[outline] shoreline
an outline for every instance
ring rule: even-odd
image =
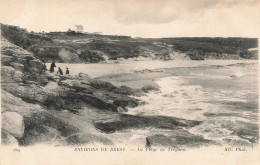
[[[125,85],[126,86],[137,89],[143,87],[141,86],[149,85],[153,85],[158,87],[157,83],[155,81],[165,77],[176,76],[187,76],[192,71],[202,71],[207,69],[220,68],[221,68],[234,65],[258,65],[258,61],[248,61],[245,63],[235,63],[223,65],[201,65],[193,67],[177,67],[167,68],[151,69],[147,69],[131,72],[133,73],[131,73],[110,74],[97,77],[95,79],[106,81],[108,81],[114,85],[119,86]],[[138,84],[134,83],[138,81]]]
[[[194,67],[208,65],[228,65],[238,63],[255,63],[259,61],[255,60],[205,60],[197,61],[193,60],[185,61],[172,60],[166,61],[159,60],[143,61],[127,61],[126,59],[126,61],[118,63],[92,63],[88,64],[68,63],[56,63],[57,67],[61,67],[61,68],[64,72],[67,66],[68,67],[71,75],[77,75],[81,72],[87,74],[93,78],[98,78],[106,75],[117,74],[132,73],[144,70],[149,70],[177,68]],[[46,63],[47,69],[49,69],[50,63]],[[57,69],[57,68],[56,69],[55,67],[55,72]]]

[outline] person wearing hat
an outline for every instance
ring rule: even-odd
[[[51,74],[53,71],[54,73],[54,67],[56,67],[55,62],[54,60],[51,64],[50,69]]]
[[[63,72],[59,66],[58,69],[57,73],[60,73],[60,75],[63,75]]]
[[[66,66],[66,74],[70,74],[69,71],[69,70]]]

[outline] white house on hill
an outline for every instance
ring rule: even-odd
[[[77,32],[82,33],[83,33],[83,26],[81,25],[75,25],[77,29]]]

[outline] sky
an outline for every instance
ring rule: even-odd
[[[47,32],[52,31],[67,31],[68,28],[75,29],[75,25],[84,25],[84,32],[100,32],[111,35],[125,35],[135,37],[150,37],[154,38],[165,37],[258,37],[260,33],[260,0],[0,0],[0,22],[6,24],[19,26],[25,28],[29,31],[39,32],[43,31]]]

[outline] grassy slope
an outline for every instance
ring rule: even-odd
[[[188,49],[197,49],[202,51],[209,52],[225,53],[234,54],[238,53],[242,51],[246,51],[250,48],[254,48],[258,46],[258,43],[257,38],[175,38],[173,39],[169,38],[167,39],[163,39],[161,40],[167,43],[174,44],[177,49],[185,51]]]
[[[151,53],[154,54],[155,58],[165,59],[173,51],[175,51],[187,54],[192,60],[201,60],[209,58],[222,59],[235,59],[233,58],[257,59],[257,51],[248,51],[248,48],[252,48],[257,47],[259,41],[255,38],[209,38],[205,37],[193,38],[172,38],[150,39],[136,39],[126,36],[112,36],[106,35],[84,34],[72,32],[62,32],[40,33],[30,33],[25,30],[18,27],[10,26],[2,24],[2,35],[7,39],[15,44],[24,48],[32,52],[40,59],[49,62],[54,60],[58,62],[85,62],[96,63],[105,60],[104,56],[114,60],[121,57],[126,59],[133,57],[144,56],[149,57]],[[62,49],[66,50],[71,58],[76,58],[68,60],[60,57],[59,54]],[[169,45],[174,45],[174,47],[170,49]]]

